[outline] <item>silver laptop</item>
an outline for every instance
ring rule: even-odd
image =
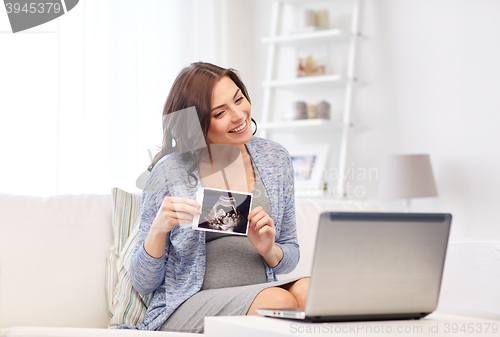
[[[305,308],[285,309],[257,309],[258,313],[265,316],[297,319],[316,322],[370,320],[418,319],[427,315],[437,308],[441,282],[451,223],[451,214],[395,213],[362,213],[328,212],[320,215],[308,295]]]

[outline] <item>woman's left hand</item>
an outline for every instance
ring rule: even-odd
[[[248,238],[253,246],[264,258],[271,267],[275,267],[281,259],[283,254],[280,248],[274,244],[276,232],[272,218],[265,212],[261,206],[258,206],[250,212],[248,217],[249,221]]]

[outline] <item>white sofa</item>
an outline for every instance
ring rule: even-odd
[[[0,194],[0,336],[108,336],[119,335],[142,336],[156,334],[152,332],[106,329],[110,319],[105,293],[106,258],[113,239],[113,233],[111,225],[113,209],[111,195],[63,195],[44,198],[31,196]],[[463,240],[452,240],[449,246],[438,311],[444,313],[500,319],[500,241]],[[377,211],[376,207],[367,203],[313,199],[297,199],[297,219],[301,252],[301,261],[295,271],[283,277],[308,274],[311,260],[316,225],[319,213],[326,210],[367,211]],[[170,335],[187,336],[183,334],[171,333]]]

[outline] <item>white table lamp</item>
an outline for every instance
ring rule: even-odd
[[[384,160],[382,164],[380,175],[378,196],[381,198],[392,199],[406,199],[406,212],[409,212],[410,206],[410,201],[412,198],[437,196],[437,191],[429,156],[426,153],[421,155],[397,155],[387,156]]]

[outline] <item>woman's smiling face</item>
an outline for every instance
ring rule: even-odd
[[[251,106],[249,102],[238,87],[229,77],[226,76],[217,82],[213,89],[212,98],[211,123],[208,131],[207,140],[207,144],[224,144],[241,145],[247,143],[252,138],[251,119]]]

